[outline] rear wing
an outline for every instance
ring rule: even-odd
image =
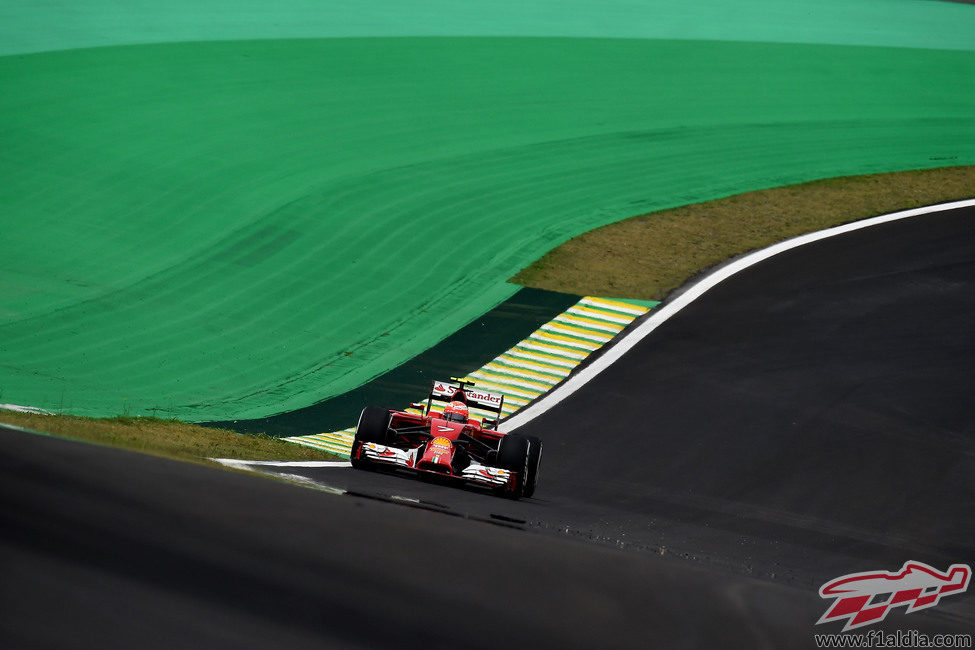
[[[465,403],[473,416],[480,417],[484,428],[496,429],[500,420],[504,401],[503,395],[473,388],[474,382],[453,377],[451,382],[433,381],[430,394],[427,400],[426,411],[428,415],[436,402],[445,405],[452,401],[461,401]]]

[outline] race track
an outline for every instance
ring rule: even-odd
[[[495,648],[499,647],[645,648],[651,636],[671,647],[700,647],[719,643],[731,628],[735,638],[756,647],[782,647],[790,638],[789,622],[774,615],[812,602],[812,594],[737,576],[719,576],[663,558],[647,561],[644,557],[365,499],[341,498],[252,477],[1,429],[0,484],[0,648],[85,648],[108,647],[168,648]],[[688,626],[681,612],[702,611],[709,619],[702,625]]]
[[[898,568],[909,559],[943,568],[975,557],[975,444],[969,412],[975,346],[975,209],[969,208],[869,228],[780,254],[724,282],[670,320],[570,398],[519,430],[544,437],[545,449],[537,498],[514,502],[389,475],[332,468],[286,470],[356,495],[343,497],[81,444],[2,430],[0,501],[2,565],[0,643],[16,647],[90,647],[107,640],[153,648],[192,644],[210,647],[493,647],[683,647],[811,647],[814,633],[839,630],[813,624],[826,608],[816,589],[845,572]],[[921,613],[892,612],[882,627],[935,633],[970,632],[975,624],[975,601],[966,593]]]
[[[468,515],[503,514],[538,527],[645,550],[667,549],[668,553],[795,585],[819,585],[830,576],[863,563],[897,564],[914,557],[940,565],[972,557],[975,525],[964,513],[975,497],[975,444],[969,406],[973,382],[969,370],[975,363],[975,207],[877,226],[795,249],[754,266],[723,283],[683,310],[566,401],[518,430],[545,440],[538,499],[511,504],[389,476],[330,469],[301,471],[306,476],[342,489],[431,500]]]

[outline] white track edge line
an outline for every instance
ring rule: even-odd
[[[531,405],[521,410],[500,426],[504,432],[510,432],[543,414],[571,395],[612,364],[649,334],[693,301],[724,280],[752,266],[783,252],[824,239],[866,228],[916,216],[975,206],[975,198],[901,211],[873,217],[795,237],[747,254],[715,270],[689,287],[672,301],[651,312],[651,316],[632,331],[620,339],[599,358]]]
[[[209,459],[227,466],[242,468],[248,468],[252,466],[287,467],[303,467],[310,468],[333,467],[351,467],[351,463],[347,461],[257,461],[220,458]]]
[[[20,413],[48,415],[54,415],[55,413],[51,411],[37,407],[9,404],[0,404],[0,410],[5,410]]]

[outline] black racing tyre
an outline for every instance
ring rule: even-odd
[[[517,500],[524,494],[525,480],[528,474],[528,467],[531,444],[528,437],[517,434],[507,434],[500,439],[497,455],[497,466],[518,473],[518,478],[514,493],[501,491],[506,495]]]
[[[527,498],[532,497],[537,486],[539,467],[542,449],[542,442],[538,437],[532,436],[527,436],[530,446],[528,457],[526,475],[523,490],[523,496]]]
[[[454,473],[459,474],[472,463],[471,462],[469,452],[463,447],[457,445],[455,447],[452,466]]]
[[[372,442],[382,444],[387,444],[389,435],[389,426],[391,419],[390,411],[381,407],[367,406],[362,411],[356,429],[353,446],[353,456],[350,460],[353,468],[365,468],[369,462],[353,457],[356,451],[363,442]]]

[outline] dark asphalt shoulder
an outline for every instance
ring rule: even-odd
[[[244,648],[399,647],[409,648],[592,647],[644,648],[657,642],[672,648],[714,645],[729,637],[757,647],[789,646],[791,622],[774,614],[815,604],[813,594],[737,577],[720,576],[667,561],[362,498],[331,495],[270,480],[106,448],[0,429],[0,512],[3,579],[0,583],[0,646],[13,648],[176,647]],[[683,614],[694,611],[702,620],[693,624]]]

